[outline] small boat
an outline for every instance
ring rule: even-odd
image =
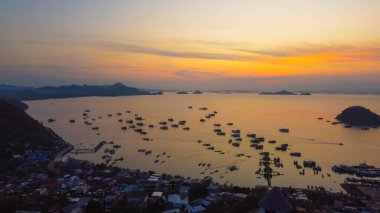
[[[120,145],[116,144],[118,145],[113,145],[113,148],[118,149],[122,146]]]
[[[154,128],[154,125],[148,125],[149,128]]]
[[[276,140],[269,140],[268,143],[275,144],[276,142]]]
[[[255,139],[260,142],[264,142],[265,140],[265,138],[263,137],[259,137]]]
[[[175,120],[173,118],[169,118],[168,120],[169,122],[173,122]]]
[[[229,126],[233,126],[233,123],[231,122],[226,124]]]
[[[180,120],[178,124],[181,125],[185,125],[186,123],[186,121],[185,120],[181,120],[181,122]]]
[[[164,130],[168,130],[168,127],[166,126],[161,126],[160,129]]]
[[[246,136],[250,138],[256,138],[256,134],[247,134]]]
[[[256,148],[256,150],[262,150],[263,149],[263,145],[258,145],[254,148]]]
[[[281,144],[280,146],[275,148],[276,150],[281,151],[286,151],[288,147],[288,144]]]
[[[305,161],[303,162],[304,166],[305,167],[312,168],[316,166],[316,162],[314,161],[308,160],[310,161]]]
[[[200,122],[205,122],[205,119],[200,119]]]
[[[289,133],[289,129],[285,128],[280,128],[279,131],[283,133]]]
[[[228,170],[231,171],[235,171],[239,168],[238,167],[233,165],[233,166],[228,167]]]
[[[188,127],[184,127],[183,130],[190,130],[190,128]]]
[[[235,133],[231,135],[231,137],[238,138],[240,137],[240,133]]]
[[[56,119],[53,119],[51,118],[47,120],[49,121],[47,122],[51,123],[56,121]]]
[[[121,126],[121,130],[127,130],[127,127],[123,126],[122,128]]]
[[[75,121],[76,120],[72,119],[68,121],[71,123],[75,123]]]
[[[291,151],[290,156],[297,157],[301,157],[301,153],[299,152],[292,152]]]
[[[240,143],[236,142],[235,142],[231,144],[234,146],[237,147],[241,146],[240,145]]]
[[[180,126],[176,124],[172,124],[171,127],[176,128],[178,128]]]

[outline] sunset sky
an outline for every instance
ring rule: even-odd
[[[351,92],[380,91],[380,0],[323,0],[317,1],[265,0],[54,0],[0,0],[0,84],[10,84],[28,86],[37,86],[71,84],[107,84],[117,82],[148,89],[257,90],[275,90],[346,91]]]

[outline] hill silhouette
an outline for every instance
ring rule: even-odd
[[[149,95],[150,93],[148,92],[137,89],[138,88],[129,87],[121,83],[117,83],[112,85],[81,85],[57,86],[48,86],[36,88],[32,87],[21,87],[6,85],[0,85],[0,97],[6,97],[15,99],[20,100],[36,100],[40,99],[61,98],[83,97],[92,96],[121,96],[144,95]]]
[[[54,132],[49,129],[45,127],[40,123],[32,118],[24,111],[0,99],[0,159],[6,159],[11,158],[15,154],[23,154],[25,150],[44,149],[55,149],[56,146],[62,143],[62,140]]]
[[[380,124],[380,116],[366,108],[361,106],[351,106],[342,111],[336,118],[338,120],[351,125],[358,126],[379,126]]]

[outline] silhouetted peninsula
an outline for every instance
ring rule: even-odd
[[[138,88],[128,87],[121,83],[117,83],[112,85],[81,85],[59,86],[49,86],[37,88],[31,87],[21,87],[5,85],[0,85],[0,96],[17,99],[18,100],[36,100],[40,99],[63,98],[81,97],[96,96],[121,96],[144,95],[150,95],[151,93],[137,89]]]
[[[10,98],[6,97],[0,97],[0,101],[3,101],[12,105],[19,109],[24,111],[28,109],[29,107],[28,105],[22,102],[15,99]]]
[[[37,150],[48,150],[52,153],[67,145],[64,141],[51,130],[45,127],[40,123],[29,116],[26,112],[3,100],[0,100],[0,172],[10,169],[16,168],[19,162],[18,160],[13,157],[16,155],[25,155],[28,151]]]
[[[199,90],[197,90],[192,93],[194,94],[203,94],[203,92]]]
[[[345,123],[355,126],[380,126],[380,116],[366,108],[361,106],[351,106],[342,111],[336,118],[338,120]]]

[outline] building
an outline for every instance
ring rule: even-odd
[[[284,213],[289,212],[292,210],[292,206],[288,200],[279,189],[280,188],[275,187],[270,191],[261,199],[259,203],[260,209],[259,213],[269,213],[267,212],[274,213]]]

